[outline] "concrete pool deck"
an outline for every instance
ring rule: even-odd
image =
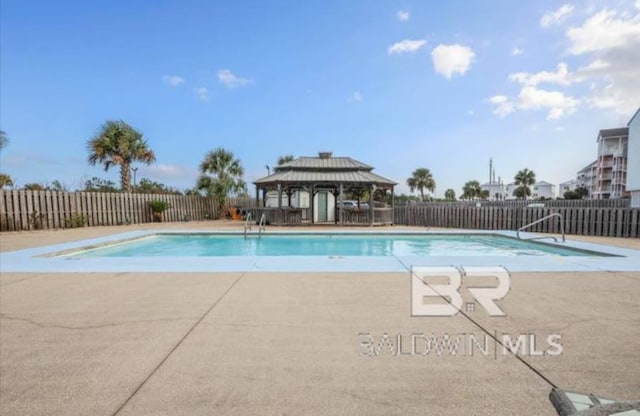
[[[511,354],[437,355],[394,355],[383,350],[376,356],[361,355],[364,333],[379,341],[384,334],[408,336],[412,334],[482,334],[482,330],[462,315],[449,318],[410,317],[410,282],[408,273],[262,273],[256,272],[194,273],[4,273],[0,273],[0,415],[103,415],[318,414],[416,415],[505,414],[556,415],[547,397],[551,386]],[[508,317],[492,319],[479,309],[470,316],[485,328],[498,333],[532,334],[540,338],[538,349],[544,349],[548,334],[561,334],[563,351],[561,356],[527,356],[523,358],[557,386],[620,399],[637,399],[640,388],[640,271],[623,272],[513,273],[510,293],[500,302]],[[0,234],[0,251],[10,251],[146,229],[242,229],[238,223],[209,222],[90,228]],[[640,240],[575,237],[571,239],[640,250]],[[385,231],[411,227],[388,227]]]

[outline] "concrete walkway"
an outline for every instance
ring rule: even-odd
[[[0,414],[5,415],[280,415],[289,414],[438,415],[555,414],[547,398],[551,386],[524,363],[494,345],[487,354],[464,351],[410,355],[411,334],[484,336],[481,326],[491,333],[532,334],[537,338],[532,353],[548,348],[547,335],[561,334],[562,356],[531,356],[530,344],[523,359],[551,382],[567,389],[589,391],[619,399],[637,399],[640,388],[640,273],[514,273],[510,292],[500,304],[509,316],[491,319],[481,310],[469,313],[475,323],[460,314],[450,318],[410,317],[410,282],[408,273],[229,273],[185,274],[153,273],[91,274],[0,274]],[[137,227],[113,227],[60,231],[0,234],[0,250],[5,251],[129,231]],[[383,341],[385,332],[390,338],[377,353],[369,357],[367,340]],[[397,334],[403,339],[405,355],[394,355],[388,345],[397,348]],[[638,240],[619,240],[615,242],[634,249]],[[184,223],[161,226],[185,228]]]

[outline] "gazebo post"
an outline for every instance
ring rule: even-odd
[[[314,211],[313,207],[316,197],[315,190],[314,192],[315,184],[311,184],[309,188],[309,206],[311,213],[309,220],[309,224],[315,224],[316,222],[314,217]]]
[[[336,226],[339,222],[339,218],[337,214],[338,206],[339,189],[337,185],[332,191],[333,198],[334,202],[334,223]]]
[[[259,193],[260,189],[259,186],[256,186],[256,207],[258,208],[260,207],[259,200]]]
[[[336,205],[338,210],[339,210],[339,225],[343,226],[343,211],[342,207],[339,206],[338,201],[336,201]],[[344,198],[343,193],[343,185],[341,182],[339,185],[339,201],[343,201]]]
[[[394,198],[394,188],[392,185],[391,190],[391,224],[392,226],[395,222],[395,211]]]
[[[278,195],[278,215],[280,224],[278,225],[283,225],[284,221],[283,222],[282,202],[282,185],[278,183],[277,187]]]
[[[370,185],[369,186],[369,206],[370,222],[370,226],[373,226],[374,222],[374,216],[373,195],[375,187],[375,186],[376,185],[372,184]]]

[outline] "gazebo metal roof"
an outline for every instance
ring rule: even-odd
[[[276,167],[273,174],[256,180],[252,183],[258,186],[266,186],[279,184],[288,185],[324,184],[331,183],[335,184],[364,185],[372,185],[390,187],[397,185],[395,181],[383,177],[372,172],[373,167],[349,157],[332,157],[330,153],[320,153],[319,157],[300,157],[292,161]]]
[[[330,157],[300,157],[292,161],[276,167],[275,166],[274,171],[289,170],[354,170],[362,170],[369,171],[373,170],[373,167],[356,160],[349,157]]]
[[[326,183],[330,182],[335,183],[365,184],[386,185],[395,185],[398,183],[373,173],[365,171],[280,171],[252,182],[257,185],[288,182],[299,183]]]

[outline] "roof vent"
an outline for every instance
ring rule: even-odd
[[[332,152],[319,152],[319,158],[322,159],[328,159],[332,156]]]

